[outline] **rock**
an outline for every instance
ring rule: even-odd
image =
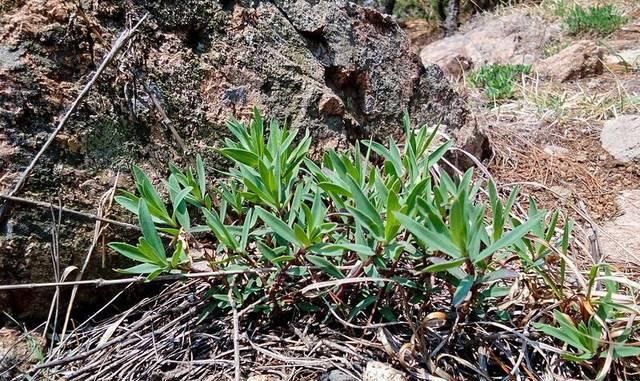
[[[540,61],[534,65],[534,70],[544,77],[560,82],[578,79],[603,73],[603,59],[604,49],[598,47],[594,41],[588,40],[582,40],[575,43],[546,59]]]
[[[553,192],[560,200],[565,201],[570,201],[571,196],[573,195],[573,191],[567,187],[558,185],[555,185],[550,187],[551,192]]]
[[[362,376],[362,381],[408,381],[404,373],[394,368],[387,364],[375,361],[369,361],[367,364]]]
[[[607,55],[604,60],[606,65],[609,69],[624,73],[633,70],[640,70],[640,48],[634,48],[632,49],[627,49],[619,51],[613,54]]]
[[[620,211],[620,215],[612,220],[602,224],[598,235],[602,253],[605,257],[607,261],[624,265],[630,263],[640,265],[640,228],[640,189],[623,191],[616,200]]]
[[[448,76],[457,77],[465,70],[479,67],[485,64],[532,64],[543,56],[543,48],[559,38],[561,30],[558,26],[549,23],[541,18],[519,11],[515,11],[510,14],[498,16],[494,15],[483,15],[465,25],[460,33],[432,43],[422,48],[420,56],[424,64],[438,64]]]
[[[632,68],[640,65],[640,48],[635,48],[633,49],[628,49],[617,52],[615,54],[611,54],[606,57],[606,63],[617,63],[622,62],[627,64],[631,66]]]
[[[247,381],[281,381],[280,377],[268,374],[264,374],[266,375],[254,375],[247,378]]]
[[[393,10],[396,0],[357,0],[353,2],[360,4],[365,7],[373,8],[382,13],[391,14],[393,13]]]
[[[320,377],[320,381],[357,381],[357,379],[342,371],[338,369],[334,369],[325,373]]]
[[[86,9],[87,17],[76,17],[76,9],[62,0],[37,0],[14,3],[0,14],[0,162],[0,193],[9,190],[54,128],[55,122],[71,103],[122,30],[129,24],[126,15],[150,14],[131,47],[113,61],[97,81],[50,148],[41,156],[20,196],[46,202],[62,203],[64,207],[96,214],[99,197],[113,185],[100,180],[105,170],[126,172],[132,162],[140,166],[155,180],[165,176],[170,161],[185,167],[197,152],[204,157],[210,179],[225,165],[214,150],[228,133],[223,123],[231,117],[247,120],[254,105],[262,109],[267,118],[277,118],[295,128],[308,129],[314,139],[313,155],[329,148],[343,149],[358,136],[383,140],[402,134],[402,114],[408,110],[415,125],[442,123],[451,134],[470,124],[464,100],[453,90],[438,67],[423,67],[404,33],[391,16],[342,0],[212,1],[208,0],[106,1]],[[53,281],[51,254],[51,212],[14,203],[10,213],[0,223],[0,284]],[[73,265],[81,267],[93,235],[94,223],[64,214],[59,229],[60,269]],[[53,290],[31,290],[0,293],[0,308],[19,318],[46,318],[47,310],[33,305],[48,306]],[[84,274],[85,278],[115,278],[113,269],[130,264],[100,245]],[[109,288],[102,288],[100,294],[81,288],[75,304],[78,308],[92,304],[99,306],[113,296]],[[138,233],[111,227],[103,239],[134,242]],[[169,122],[184,141],[190,154],[184,154],[167,128]],[[130,214],[115,206],[109,217],[135,223]]]
[[[9,49],[0,45],[0,70],[14,70],[19,68],[23,65],[20,57],[21,57],[25,50],[21,49]]]
[[[618,118],[606,121],[602,130],[600,138],[603,148],[617,160],[624,162],[628,162],[633,160],[640,159],[640,115],[623,115]]]
[[[550,156],[557,157],[564,157],[568,156],[570,152],[568,148],[552,145],[546,145],[543,149],[544,152]]]
[[[345,107],[343,101],[339,97],[334,94],[324,94],[321,99],[319,103],[319,109],[320,113],[329,116],[343,116],[345,111]]]

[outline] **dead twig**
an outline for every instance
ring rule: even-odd
[[[76,281],[81,280],[88,265],[100,237],[106,226],[103,227],[101,221],[96,221],[94,231],[92,242],[89,248],[82,267],[76,277]],[[78,289],[79,286],[74,286],[70,297],[62,330],[60,336],[60,340],[64,341],[67,328],[73,306]],[[119,174],[118,174],[115,179],[113,186],[101,198],[97,213],[99,217],[103,217],[103,211],[112,198],[115,193],[118,182]]]
[[[107,280],[101,278],[88,280],[52,282],[34,283],[7,285],[0,285],[0,291],[23,289],[48,288],[54,287],[83,286],[91,285],[97,287],[109,286],[121,284],[140,283],[150,282],[143,276],[136,276],[127,278]],[[244,274],[258,274],[269,273],[279,271],[279,269],[274,267],[263,268],[242,270],[235,270],[219,271],[196,273],[190,273],[170,275],[162,275],[157,277],[152,280],[153,282],[172,281],[201,278],[212,278]],[[319,270],[319,268],[314,266],[292,266],[291,269]],[[337,269],[346,270],[350,270],[353,266],[341,266]]]
[[[228,294],[228,298],[229,304],[232,310],[233,318],[233,335],[234,355],[235,381],[240,381],[241,377],[240,353],[239,346],[239,317],[234,298],[233,293],[235,286],[235,277],[234,277],[229,288]]]
[[[0,195],[0,199],[4,199],[10,201],[28,205],[36,206],[41,208],[50,209],[64,213],[71,214],[92,220],[98,221],[129,229],[140,231],[139,227],[135,225],[106,218],[93,214],[75,210],[55,205],[50,203],[13,196],[4,195]]]

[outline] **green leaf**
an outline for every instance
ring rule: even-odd
[[[277,200],[273,198],[272,194],[267,190],[266,185],[261,178],[255,175],[250,171],[248,167],[239,167],[242,175],[243,184],[252,192],[264,203],[268,205],[277,209]]]
[[[174,208],[174,210],[183,202],[186,196],[190,193],[193,188],[189,186],[181,190],[172,198],[171,202]]]
[[[201,200],[202,199],[204,199],[206,195],[207,191],[206,186],[206,179],[205,174],[204,163],[201,156],[198,154],[196,157],[196,169],[198,181],[198,186],[200,193]]]
[[[452,305],[457,308],[465,299],[469,293],[475,281],[474,277],[470,275],[460,281],[454,293],[452,300]]]
[[[387,205],[385,227],[385,242],[391,242],[395,238],[401,226],[394,213],[401,210],[401,205],[396,192],[389,192],[387,196]]]
[[[163,217],[169,219],[169,215],[167,210],[159,194],[153,185],[151,181],[141,169],[137,166],[133,166],[133,173],[136,181],[136,185],[142,197],[155,209],[157,209],[159,216],[157,217]]]
[[[278,254],[272,249],[270,248],[262,242],[258,240],[257,245],[261,255],[271,263],[277,266],[277,267],[281,267],[279,263],[275,260],[278,258]]]
[[[244,125],[236,119],[233,119],[226,122],[227,128],[229,129],[239,142],[241,146],[246,147],[244,148],[249,149],[253,146],[249,141],[249,137],[247,133]],[[227,140],[227,146],[233,146],[237,145],[235,143]]]
[[[145,239],[149,244],[153,250],[154,254],[164,263],[166,264],[166,255],[163,243],[162,242],[154,224],[145,201],[140,199],[138,208],[139,210],[139,220],[142,232]]]
[[[178,240],[175,248],[171,258],[171,268],[175,269],[176,268],[187,259],[186,254],[184,250],[183,244],[181,240]]]
[[[531,218],[526,222],[520,225],[508,233],[503,235],[500,239],[480,252],[478,256],[472,259],[473,263],[476,264],[488,257],[492,255],[499,250],[512,245],[524,237],[544,216],[545,212],[541,212]]]
[[[313,227],[317,227],[321,225],[327,213],[327,210],[321,198],[320,191],[316,190],[312,206],[311,213],[313,217],[311,224]],[[307,221],[307,225],[311,222]]]
[[[363,141],[362,143],[376,153],[384,157],[386,161],[390,163],[393,167],[394,175],[400,177],[402,173],[402,162],[400,158],[398,149],[390,138],[390,149],[388,149],[381,144],[377,142],[373,141]]]
[[[344,278],[344,274],[336,267],[329,261],[323,257],[311,255],[306,255],[305,258],[307,260],[311,263],[319,268],[324,272],[329,275],[334,277],[340,279]]]
[[[352,251],[356,253],[361,254],[368,257],[374,256],[375,252],[368,246],[359,244],[343,243],[337,243],[335,244],[320,244],[312,246],[309,249],[318,254],[332,256],[341,255],[345,250]]]
[[[127,192],[122,191],[123,194],[119,196],[115,196],[114,198],[116,202],[127,210],[137,215],[138,214],[139,197]]]
[[[346,181],[349,187],[353,198],[359,211],[366,215],[371,222],[376,225],[373,232],[380,237],[384,236],[384,229],[383,222],[378,211],[373,205],[369,199],[362,191],[360,187],[352,178],[348,177]]]
[[[152,258],[148,258],[141,252],[139,248],[125,243],[119,242],[108,243],[108,246],[119,254],[138,262],[150,263],[154,262]]]
[[[440,160],[449,149],[453,143],[452,141],[447,141],[441,145],[429,155],[428,162],[427,166],[430,167],[432,166]]]
[[[345,188],[337,184],[326,182],[321,182],[317,185],[327,193],[333,193],[337,195],[347,197],[351,197],[351,193]]]
[[[466,243],[467,239],[467,222],[465,216],[465,207],[467,206],[466,189],[463,187],[456,197],[451,207],[450,218],[450,228],[451,236],[453,241],[463,254],[464,256],[468,256]]]
[[[281,237],[285,240],[289,242],[296,243],[298,246],[303,247],[305,243],[300,241],[292,229],[278,218],[269,212],[260,207],[256,207],[256,211],[258,215],[262,220],[274,233]]]
[[[363,226],[367,228],[376,239],[381,241],[384,240],[384,234],[383,227],[379,225],[368,216],[359,209],[349,206],[345,207],[353,216],[355,220]]]
[[[395,214],[398,219],[414,236],[418,240],[422,242],[429,249],[440,251],[454,258],[461,258],[461,253],[460,251],[451,240],[451,239],[443,234],[428,229],[411,218],[403,214],[396,212]]]
[[[510,279],[517,278],[519,274],[515,270],[504,268],[502,268],[497,270],[489,272],[483,276],[482,281],[484,283],[492,282],[492,281],[504,279]]]
[[[587,348],[580,342],[579,338],[574,335],[570,332],[547,324],[539,323],[533,323],[534,328],[539,331],[547,335],[555,338],[562,341],[567,344],[583,352],[589,352]]]
[[[240,239],[239,249],[243,252],[246,251],[249,241],[250,230],[255,223],[256,218],[254,217],[254,213],[252,209],[250,209],[245,217],[245,219]]]
[[[370,295],[359,301],[349,314],[349,320],[353,319],[355,317],[362,312],[363,312],[372,304],[378,299],[375,295]]]
[[[128,274],[150,274],[155,272],[159,270],[162,271],[165,269],[155,264],[144,263],[135,266],[124,269],[117,269],[116,271],[121,273]]]
[[[239,248],[237,243],[235,239],[231,234],[227,228],[220,220],[217,215],[205,209],[201,209],[204,215],[208,225],[211,229],[218,240],[230,250],[234,252],[237,252]]]
[[[640,356],[640,346],[635,345],[635,346],[628,345],[622,344],[614,344],[614,358],[635,357]]]
[[[301,247],[305,248],[309,246],[311,243],[309,238],[306,234],[302,227],[298,224],[295,224],[293,230],[294,233],[297,239],[296,242],[302,243]]]
[[[501,287],[497,285],[493,285],[495,286],[492,286],[488,289],[482,292],[481,295],[484,298],[498,298],[503,297],[509,295],[511,288],[509,287]]]
[[[435,273],[439,272],[446,271],[453,268],[457,268],[464,264],[467,259],[463,257],[449,261],[439,262],[428,266],[419,272],[431,272]]]

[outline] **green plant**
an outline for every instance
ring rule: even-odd
[[[530,197],[528,214],[530,219],[537,215],[547,216],[548,218],[540,219],[530,227],[531,239],[516,242],[514,246],[515,251],[518,255],[524,271],[528,272],[532,271],[544,282],[558,300],[565,300],[563,288],[566,278],[566,261],[573,222],[565,217],[565,223],[560,236],[557,231],[560,221],[560,212],[556,210],[550,212],[545,210],[539,210],[535,201]],[[546,262],[551,258],[555,258],[560,264],[558,273],[551,274],[546,271]],[[517,226],[521,223],[514,219],[513,226]]]
[[[172,254],[169,258],[166,253],[164,245],[154,223],[152,215],[147,205],[148,200],[140,198],[136,211],[138,215],[142,232],[142,237],[140,237],[137,245],[135,246],[120,242],[110,243],[109,247],[124,256],[140,264],[126,269],[118,270],[121,272],[129,274],[148,274],[148,279],[151,280],[163,272],[168,272],[179,269],[180,266],[188,262],[188,258],[182,240],[177,240]]]
[[[422,19],[428,20],[437,19],[441,16],[439,11],[442,6],[439,0],[396,0],[393,13],[401,20]]]
[[[452,282],[456,287],[452,300],[454,308],[460,305],[467,299],[472,303],[482,301],[476,297],[482,286],[490,286],[480,296],[490,295],[495,296],[503,295],[507,290],[500,287],[499,280],[517,277],[517,272],[502,266],[500,260],[496,255],[503,249],[522,241],[523,237],[542,219],[543,213],[534,214],[526,223],[518,225],[513,230],[505,232],[505,214],[508,214],[513,201],[509,202],[506,210],[495,191],[490,192],[490,201],[494,219],[486,219],[487,204],[477,200],[478,184],[472,184],[472,171],[468,171],[457,185],[442,172],[440,185],[434,188],[433,197],[436,203],[424,198],[418,198],[418,219],[406,215],[398,214],[398,218],[417,239],[426,252],[435,252],[436,256],[428,258],[433,264],[426,267],[421,271],[441,273],[447,271],[453,278]],[[448,257],[445,261],[437,253],[441,253]],[[496,190],[491,183],[490,189]]]
[[[628,324],[623,314],[631,312],[635,315],[637,311],[616,301],[614,296],[618,294],[619,288],[615,278],[611,276],[608,265],[592,266],[589,279],[589,292],[583,299],[579,300],[579,308],[580,314],[573,317],[559,309],[553,310],[553,319],[556,324],[534,323],[534,327],[541,332],[563,342],[567,346],[567,350],[562,354],[563,358],[569,361],[580,363],[599,358],[608,358],[615,360],[627,357],[635,357],[640,356],[640,345],[628,342],[638,327]],[[606,290],[605,294],[599,298],[590,294],[596,287],[597,277],[602,273],[606,274],[601,282]],[[606,378],[607,367],[602,367],[596,377],[597,381]]]
[[[586,9],[578,5],[564,12],[563,21],[569,33],[576,35],[584,33],[594,33],[600,35],[609,35],[626,23],[627,19],[619,13],[616,7],[612,5],[596,6],[591,6]]]
[[[511,210],[517,194],[514,190],[506,203],[502,202],[495,186],[489,182],[487,197],[481,191],[486,186],[469,171],[462,176],[450,176],[436,165],[451,146],[450,142],[440,142],[437,130],[424,127],[412,129],[407,115],[403,121],[405,140],[401,145],[392,139],[387,142],[361,141],[345,152],[327,151],[318,164],[307,157],[311,142],[310,135],[287,130],[274,121],[267,124],[256,109],[248,127],[237,121],[227,123],[234,139],[227,139],[219,152],[233,163],[225,179],[219,182],[214,194],[208,194],[204,163],[198,157],[195,170],[181,171],[172,165],[166,186],[171,208],[167,207],[147,176],[137,168],[133,169],[138,195],[124,191],[116,200],[127,209],[138,215],[143,233],[137,246],[112,242],[112,249],[140,264],[124,271],[150,274],[150,278],[162,272],[189,271],[189,242],[204,240],[214,242],[214,251],[205,257],[211,270],[248,271],[216,283],[210,290],[211,309],[229,307],[229,285],[233,283],[232,295],[237,306],[253,303],[255,309],[275,312],[291,307],[307,311],[325,308],[327,304],[353,318],[363,314],[393,321],[401,304],[397,299],[402,295],[416,303],[428,301],[436,289],[450,291],[450,305],[462,313],[483,312],[486,299],[505,297],[509,287],[508,282],[519,275],[514,266],[505,265],[515,252],[531,247],[537,249],[528,236],[539,228],[547,212],[532,211],[525,221],[513,218]],[[312,298],[305,298],[304,289],[322,281],[329,282]],[[168,235],[171,240],[166,246],[157,231]],[[174,251],[169,259],[165,252],[165,246]],[[431,273],[437,284],[425,281]],[[194,225],[200,217],[206,226]],[[272,269],[258,274],[249,270]]]
[[[493,64],[491,65],[485,65],[469,74],[467,78],[469,82],[472,86],[484,89],[484,93],[486,97],[494,101],[509,99],[513,97],[514,93],[514,85],[515,81],[530,73],[531,65],[511,65]]]

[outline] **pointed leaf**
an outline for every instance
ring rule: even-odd
[[[421,270],[420,272],[433,272],[435,273],[449,270],[450,269],[457,268],[464,264],[467,259],[463,257],[449,261],[446,261],[432,264]]]
[[[159,270],[162,272],[163,268],[157,265],[148,263],[145,263],[124,269],[117,269],[116,271],[121,273],[128,274],[137,274],[135,275],[144,274],[150,274],[155,272]]]
[[[344,274],[336,267],[329,261],[326,258],[312,255],[306,255],[305,258],[314,265],[318,267],[327,274],[335,278],[339,278],[340,279],[344,278]]]
[[[531,217],[528,221],[520,225],[508,233],[503,235],[499,240],[495,242],[490,246],[481,251],[476,258],[472,258],[474,264],[476,264],[493,254],[499,250],[512,245],[523,238],[535,225],[539,223],[544,216],[545,212],[541,212],[536,215]]]
[[[459,258],[461,255],[460,251],[450,239],[444,235],[428,229],[411,218],[403,214],[396,212],[395,214],[398,219],[414,236],[418,240],[425,244],[427,248],[439,251],[449,255],[454,258]]]
[[[138,262],[151,263],[149,262],[153,262],[148,258],[136,247],[125,243],[119,242],[108,243],[108,246],[119,254]]]
[[[153,250],[154,254],[166,264],[166,255],[164,246],[157,231],[150,214],[146,202],[142,199],[140,199],[138,208],[139,210],[139,220],[142,232],[145,239],[149,244]]]
[[[301,247],[304,247],[304,242],[299,241],[296,235],[292,229],[278,218],[269,212],[260,207],[256,207],[256,211],[261,220],[264,221],[265,225],[270,228],[273,232],[281,237],[285,240],[296,244]]]
[[[466,298],[470,291],[473,285],[475,280],[473,276],[468,276],[460,281],[454,293],[452,300],[452,305],[457,308]]]

